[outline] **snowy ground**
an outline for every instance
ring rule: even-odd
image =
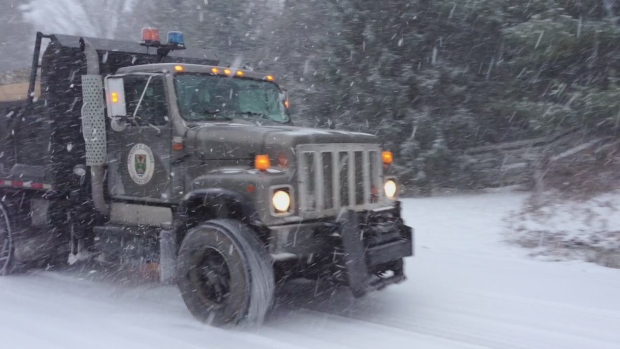
[[[176,288],[145,284],[131,285],[103,280],[94,281],[76,272],[34,272],[28,275],[0,279],[0,348],[253,348],[504,348],[620,348],[620,271],[582,262],[546,262],[530,259],[526,251],[502,242],[503,218],[508,211],[518,209],[525,195],[510,193],[490,194],[404,200],[408,220],[416,229],[416,256],[407,261],[409,281],[358,301],[351,299],[346,292],[338,292],[326,301],[326,295],[314,296],[319,291],[311,284],[292,285],[279,293],[279,304],[272,319],[260,331],[244,332],[210,328],[197,323],[186,310]]]

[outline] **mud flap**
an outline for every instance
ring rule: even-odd
[[[349,286],[354,296],[359,298],[365,295],[368,290],[370,277],[366,260],[366,253],[363,241],[362,231],[359,228],[359,222],[356,212],[349,210],[342,215],[340,225],[340,230],[344,251],[344,258],[349,282]]]
[[[159,243],[160,241],[160,261],[159,265],[160,277],[160,282],[166,284],[172,284],[175,282],[176,274],[176,266],[177,252],[176,248],[177,244],[174,232],[166,230],[162,230],[160,233]]]

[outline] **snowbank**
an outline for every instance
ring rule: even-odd
[[[526,202],[520,211],[511,213],[506,220],[510,229],[509,240],[526,247],[533,249],[532,255],[541,257],[564,260],[569,259],[581,259],[610,267],[620,268],[620,191],[597,195],[586,200],[569,201],[563,196],[548,191],[539,198],[534,197]]]

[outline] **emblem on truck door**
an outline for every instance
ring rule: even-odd
[[[152,178],[154,171],[155,163],[153,154],[150,148],[144,144],[138,143],[132,147],[129,153],[127,161],[128,169],[129,174],[133,181],[139,185],[147,184]]]

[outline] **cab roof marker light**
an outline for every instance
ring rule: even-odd
[[[269,81],[274,81],[274,77],[271,75],[269,75],[264,78]]]
[[[227,75],[230,75],[231,74],[231,70],[229,69],[224,69],[224,73]]]
[[[215,74],[219,74],[220,73],[220,69],[219,68],[215,68],[215,67],[211,69],[211,72]]]
[[[240,70],[236,72],[236,75],[240,77],[242,77],[246,74],[242,71]]]
[[[175,65],[174,70],[177,72],[182,72],[184,71],[184,67],[181,65]]]

